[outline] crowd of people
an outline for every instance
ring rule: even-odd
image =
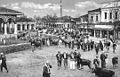
[[[94,68],[106,68],[106,59],[107,59],[109,54],[108,53],[110,49],[111,44],[112,45],[113,51],[113,53],[116,53],[116,49],[117,45],[113,40],[112,43],[106,39],[104,41],[102,40],[97,41],[97,42],[89,38],[89,34],[85,33],[83,33],[79,30],[73,29],[47,29],[46,34],[51,34],[51,36],[47,36],[46,38],[45,34],[40,36],[36,38],[34,37],[29,40],[31,43],[32,48],[32,52],[34,52],[36,47],[38,47],[42,48],[44,46],[56,46],[60,48],[62,48],[62,46],[66,46],[64,47],[69,48],[72,50],[69,52],[64,52],[58,51],[58,53],[56,55],[58,70],[61,69],[63,63],[64,67],[64,69],[68,69],[69,68],[73,70],[76,69],[83,69],[83,65],[88,65],[89,68],[92,69],[92,66],[90,65],[94,64]],[[93,60],[93,61],[85,59],[80,56],[82,56],[81,54],[82,50],[84,52],[91,52],[95,51],[96,55],[96,56]],[[52,67],[49,62],[46,62],[43,68],[43,77],[50,77],[50,68],[52,68]],[[6,62],[6,58],[4,54],[2,52],[0,56],[1,64],[1,70],[2,72],[4,67],[8,73],[8,71]],[[54,37],[58,39],[55,39],[53,37],[54,34]],[[107,52],[104,50],[105,48],[107,51]],[[98,52],[102,52],[101,54]]]
[[[46,34],[51,34],[51,36],[48,36],[46,38],[45,34],[41,34],[39,37],[35,38],[34,37],[30,39],[31,45],[36,47],[40,47],[41,48],[43,46],[50,46],[57,45],[59,48],[62,43],[63,45],[64,43],[65,47],[69,47],[69,48],[73,49],[75,48],[79,50],[80,49],[82,49],[84,51],[90,51],[94,49],[95,47],[96,53],[97,55],[100,48],[103,52],[103,48],[105,47],[109,50],[110,45],[110,41],[106,40],[97,42],[92,40],[93,39],[89,39],[89,34],[82,33],[82,32],[78,30],[60,29],[61,30],[57,29],[48,29],[46,32]],[[115,41],[113,44],[113,51],[115,54],[116,45]],[[55,36],[52,36],[54,34]],[[54,39],[53,37],[54,37],[56,38]]]
[[[75,68],[80,69],[82,69],[83,68],[81,64],[82,62],[82,60],[84,60],[81,56],[80,52],[79,52],[75,50],[74,52],[66,53],[68,52],[61,53],[59,50],[58,53],[56,55],[57,61],[57,65],[59,70],[62,64],[63,63],[65,70],[68,66],[70,69],[77,69]],[[91,62],[90,61],[90,65],[89,64],[89,63],[87,64],[86,62],[86,66],[87,65],[89,65],[89,66],[88,66],[91,70],[91,63],[92,63],[93,63],[95,68],[100,67],[100,61],[101,63],[101,68],[106,68],[106,60],[108,55],[104,52],[100,55],[100,59],[98,59],[99,57],[97,54],[96,57],[93,61],[94,62]]]
[[[67,47],[71,49],[71,51],[70,52],[66,52],[62,53],[59,51],[58,52],[56,55],[57,61],[58,71],[61,67],[63,63],[65,69],[69,68],[72,69],[82,69],[83,67],[83,65],[88,65],[88,66],[91,70],[92,66],[91,68],[91,64],[95,65],[94,66],[94,68],[106,68],[106,62],[107,64],[106,59],[107,59],[109,54],[108,53],[110,49],[111,44],[112,45],[113,53],[117,52],[115,51],[117,46],[118,45],[114,42],[116,41],[112,41],[109,39],[101,40],[97,41],[97,42],[91,39],[89,39],[89,35],[87,34],[83,34],[78,30],[73,30],[63,29],[59,30],[55,30],[55,33],[53,29],[54,34],[58,35],[58,40],[56,45],[61,48],[64,44],[66,48]],[[94,61],[87,60],[82,58],[81,55],[81,49],[84,52],[88,51],[92,52],[90,51],[95,51],[96,53],[96,57],[92,60]],[[98,52],[102,52],[101,54]],[[104,50],[105,48],[106,50],[106,51]],[[47,33],[49,33],[48,31]],[[70,41],[69,39],[70,37]]]

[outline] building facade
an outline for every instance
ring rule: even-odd
[[[17,18],[17,32],[28,31],[35,30],[36,28],[36,24],[34,20],[30,18],[24,17],[21,17]]]
[[[108,38],[112,37],[112,38],[114,37],[119,39],[120,38],[119,25],[117,25],[117,30],[115,27],[115,22],[116,22],[118,23],[120,19],[120,15],[119,17],[120,11],[120,7],[118,7],[117,10],[114,6],[114,3],[110,3],[112,4],[109,4],[100,8],[88,11],[88,31],[94,35],[96,37],[104,38]],[[120,6],[120,2],[117,4]]]
[[[17,26],[16,19],[18,15],[23,15],[23,13],[13,10],[2,7],[0,7],[0,38],[5,38],[12,37],[16,37],[17,35]]]
[[[12,38],[13,37],[17,38],[17,34],[20,32],[29,31],[37,29],[36,28],[36,24],[34,20],[30,18],[24,17],[23,16],[24,14],[20,12],[6,8],[2,7],[0,7],[0,38]]]

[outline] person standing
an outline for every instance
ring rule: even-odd
[[[75,69],[75,62],[74,53],[72,51],[70,54],[70,69]]]
[[[95,47],[96,55],[98,55],[99,49],[99,44],[96,44]]]
[[[33,52],[35,51],[35,42],[36,44],[35,39],[32,38],[28,41],[31,42],[32,53]]]
[[[115,42],[113,44],[113,53],[115,53],[116,47],[117,46]]]
[[[1,68],[1,73],[3,70],[3,68],[5,68],[8,74],[8,71],[6,61],[6,57],[4,53],[1,53],[1,61],[2,59]]]
[[[72,39],[71,42],[71,48],[74,49],[74,39]]]
[[[94,63],[95,68],[98,68],[100,64],[100,62],[98,58],[98,56],[96,56],[96,57],[93,61],[93,65]]]
[[[48,61],[47,61],[43,67],[43,77],[50,77],[51,71],[50,73],[50,68],[52,68],[52,67]]]
[[[101,51],[103,51],[103,45],[101,41],[99,43]]]
[[[101,62],[101,68],[106,68],[106,64],[107,54],[106,55],[104,51],[100,56]]]
[[[58,43],[58,47],[61,48],[62,42],[61,38],[59,37]]]
[[[68,64],[68,55],[65,51],[63,54],[64,65],[65,69],[67,68]]]
[[[60,69],[62,62],[62,55],[59,50],[57,54],[56,53],[57,63],[58,69]]]
[[[78,52],[77,57],[77,69],[80,69],[80,60],[81,56],[80,52]]]

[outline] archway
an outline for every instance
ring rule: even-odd
[[[0,20],[0,34],[4,34],[4,21],[1,17]]]
[[[14,32],[15,26],[14,25],[15,21],[11,18],[9,18],[7,22],[7,33],[9,34],[13,34]]]

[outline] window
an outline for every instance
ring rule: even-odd
[[[93,16],[91,16],[91,22],[93,22]]]
[[[110,12],[110,19],[112,19],[112,12]]]
[[[21,30],[21,25],[19,23],[17,26],[18,31],[19,30]]]
[[[98,21],[98,15],[96,15],[96,21]]]
[[[29,24],[27,24],[27,30],[29,30]]]
[[[107,19],[107,12],[103,13],[105,14],[105,19]]]
[[[118,17],[118,12],[115,12],[115,19],[119,18]]]
[[[25,30],[25,25],[23,23],[22,28],[22,30]]]

